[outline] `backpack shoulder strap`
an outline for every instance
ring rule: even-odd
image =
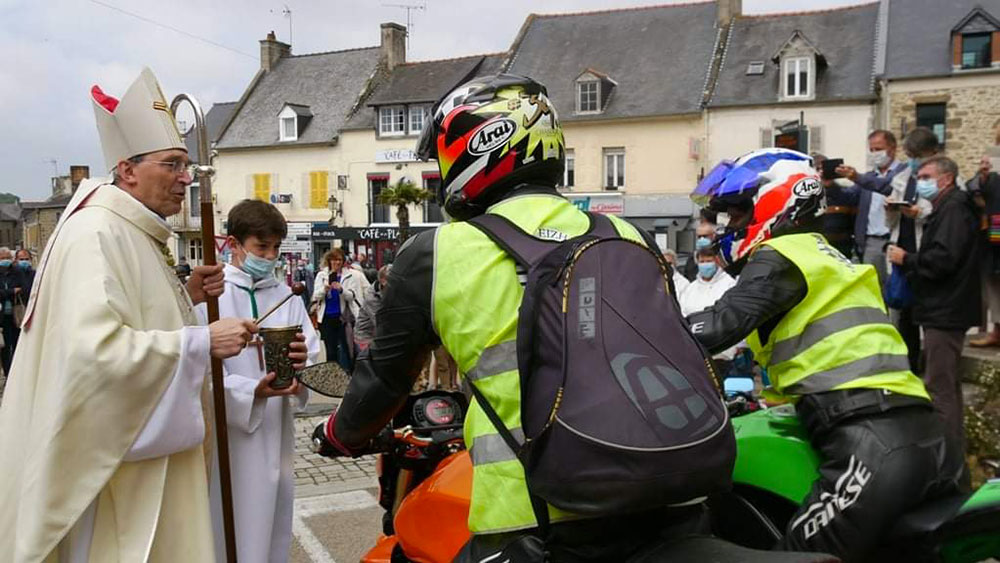
[[[587,213],[591,220],[591,229],[585,234],[602,239],[613,238],[621,238],[611,219],[606,215],[598,213],[588,212]]]
[[[467,221],[482,232],[499,246],[519,264],[527,269],[538,263],[560,243],[548,241],[534,237],[524,231],[507,218],[499,215],[486,213]]]

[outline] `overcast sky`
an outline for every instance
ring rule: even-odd
[[[194,95],[207,110],[213,102],[237,100],[259,66],[259,41],[272,29],[282,41],[289,42],[289,19],[281,13],[287,6],[291,11],[293,55],[379,45],[379,24],[390,20],[406,24],[406,11],[388,4],[420,4],[420,0],[173,0],[0,0],[0,107],[6,108],[0,140],[1,192],[12,192],[27,200],[44,199],[50,194],[50,176],[67,173],[70,164],[85,164],[98,174],[103,164],[88,91],[93,84],[99,84],[106,93],[119,97],[145,64],[153,68],[169,100],[180,91]],[[414,10],[408,60],[426,60],[507,50],[527,15],[543,6],[544,14],[649,5],[671,0],[549,0],[543,3],[530,0],[425,0],[426,10]],[[855,4],[859,0],[743,0],[745,13],[814,9]]]

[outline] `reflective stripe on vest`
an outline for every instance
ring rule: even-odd
[[[481,435],[475,438],[475,442],[470,450],[470,455],[474,466],[479,465],[508,461],[517,459],[515,452],[511,450],[502,436],[498,433]],[[523,430],[519,427],[509,429],[514,439],[519,443],[523,443],[525,438]]]
[[[882,309],[870,307],[855,307],[841,310],[812,322],[798,336],[775,342],[771,356],[771,363],[778,364],[791,359],[799,352],[836,333],[859,325],[870,324],[882,324],[892,326],[889,316]]]
[[[871,265],[853,264],[827,243],[821,235],[809,233],[783,236],[761,243],[777,251],[800,269],[808,285],[806,296],[783,316],[768,336],[768,342],[761,342],[757,330],[747,340],[758,361],[767,367],[774,391],[791,399],[803,394],[855,388],[875,388],[929,399],[922,382],[909,371],[906,345],[888,317],[874,269]]]
[[[516,353],[516,340],[510,340],[484,349],[475,367],[470,370],[465,376],[470,380],[475,382],[487,377],[518,369]]]
[[[518,441],[525,440],[521,430],[520,389],[516,351],[516,328],[523,291],[513,260],[476,228],[466,223],[449,223],[436,230],[432,318],[435,329],[463,375],[474,382]],[[495,533],[536,527],[536,523],[529,499],[522,466],[474,399],[465,420],[465,438],[473,463],[473,484],[469,515],[469,529],[474,533]],[[571,237],[585,233],[590,224],[589,218],[567,200],[556,195],[532,194],[507,199],[491,207],[488,212],[505,216],[528,233],[538,233],[540,229]],[[611,217],[621,237],[639,242],[643,239],[632,226],[616,217]],[[572,516],[549,506],[550,520],[557,521]]]

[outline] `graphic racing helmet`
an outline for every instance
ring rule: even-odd
[[[417,156],[422,160],[437,159],[442,181],[437,200],[447,215],[456,220],[465,220],[480,214],[518,185],[530,182],[554,187],[562,178],[565,162],[565,142],[556,111],[549,101],[545,87],[532,79],[515,75],[501,74],[494,76],[476,78],[454,89],[436,103],[418,141]]]
[[[825,200],[821,182],[810,157],[799,152],[785,149],[773,148],[754,151],[732,161],[722,161],[706,175],[691,195],[696,204],[730,215],[730,219],[720,236],[716,238],[715,245],[727,267],[736,265],[746,258],[757,245],[776,236],[808,230],[825,211]]]

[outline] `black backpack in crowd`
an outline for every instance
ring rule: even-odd
[[[516,347],[520,378],[523,443],[514,438],[484,396],[468,382],[480,406],[522,463],[539,526],[548,527],[548,516],[541,499],[560,509],[582,515],[601,516],[684,503],[729,488],[735,457],[735,438],[718,385],[704,350],[689,331],[671,291],[669,269],[658,253],[640,244],[621,238],[608,217],[590,213],[591,229],[583,235],[559,243],[530,236],[504,217],[488,213],[469,221],[512,257],[528,278],[519,312]]]

